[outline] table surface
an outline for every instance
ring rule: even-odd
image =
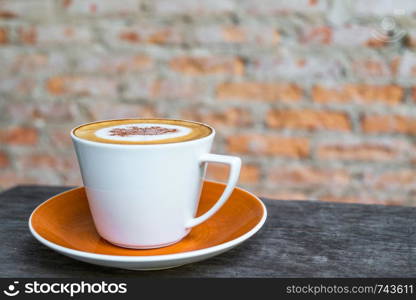
[[[132,271],[96,266],[74,260],[59,254],[37,242],[30,234],[27,224],[28,218],[35,207],[50,197],[65,190],[70,187],[18,186],[0,194],[0,213],[1,227],[0,236],[2,243],[0,250],[0,277],[143,277],[312,277],[416,277],[416,245],[415,222],[416,208],[408,207],[331,203],[312,201],[288,201],[263,199],[268,209],[268,218],[264,227],[254,236],[244,243],[228,252],[204,261],[167,270],[146,272],[140,271]]]

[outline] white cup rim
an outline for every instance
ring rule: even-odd
[[[71,129],[70,133],[71,137],[74,141],[95,146],[107,147],[116,148],[138,148],[167,147],[171,147],[181,145],[188,145],[193,143],[197,143],[214,137],[216,132],[214,128],[207,124],[200,122],[190,120],[167,118],[122,118],[120,119],[106,119],[89,122],[78,125]],[[211,133],[205,137],[197,138],[192,140],[175,142],[171,143],[149,144],[125,144],[109,143],[105,143],[87,140],[82,138],[78,137],[74,134],[75,130],[83,126],[102,122],[121,121],[124,120],[151,120],[155,121],[159,120],[178,121],[188,122],[205,126],[211,129]]]

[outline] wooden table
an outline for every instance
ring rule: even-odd
[[[415,225],[416,208],[303,201],[284,201],[263,199],[268,209],[268,218],[264,227],[252,238],[233,250],[208,260],[168,270],[147,272],[121,270],[92,265],[74,260],[59,254],[37,242],[30,234],[27,223],[30,214],[36,206],[50,197],[67,189],[69,187],[19,186],[0,194],[0,212],[1,228],[0,273],[1,277],[137,277],[145,276],[162,277],[416,277],[416,230]]]

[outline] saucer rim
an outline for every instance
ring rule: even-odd
[[[28,223],[31,234],[42,244],[61,253],[80,258],[84,258],[105,261],[112,260],[110,261],[125,262],[155,262],[184,259],[206,255],[228,249],[238,245],[239,244],[248,239],[260,230],[263,226],[267,218],[267,209],[262,200],[252,193],[240,187],[235,187],[235,189],[239,189],[253,197],[260,205],[263,211],[263,215],[259,222],[250,230],[244,234],[232,240],[217,245],[202,249],[170,254],[143,256],[130,256],[118,255],[100,254],[84,251],[71,249],[67,247],[61,246],[46,239],[36,232],[32,225],[32,218],[35,212],[43,205],[55,198],[78,189],[84,188],[84,186],[79,186],[53,196],[40,204],[32,211]],[[203,180],[206,182],[224,185],[223,183],[211,180]]]

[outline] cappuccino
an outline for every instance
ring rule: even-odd
[[[112,120],[96,122],[82,125],[74,129],[73,133],[76,137],[90,141],[103,143],[116,144],[164,144],[182,142],[194,140],[209,136],[212,132],[211,128],[202,124],[194,122],[181,120],[163,119],[123,119],[119,120]]]
[[[81,125],[73,130],[71,134],[78,160],[91,214],[97,231],[102,238],[117,246],[136,249],[146,249],[163,247],[178,242],[188,235],[192,228],[204,222],[214,215],[229,198],[238,180],[242,160],[237,157],[214,154],[210,154],[215,132],[210,126],[190,121],[162,119],[124,119],[103,121]],[[207,163],[219,163],[229,165],[227,185],[223,190],[217,189],[211,196],[212,204],[218,199],[214,205],[202,215],[197,214],[200,195]]]

